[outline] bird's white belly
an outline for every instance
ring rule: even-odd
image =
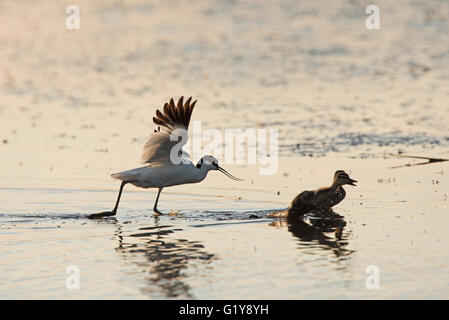
[[[138,187],[147,188],[157,188],[166,187],[189,183],[194,183],[202,181],[205,178],[199,174],[199,170],[192,165],[186,164],[181,165],[161,166],[155,167],[149,166],[140,168],[138,175],[135,176],[130,183]]]

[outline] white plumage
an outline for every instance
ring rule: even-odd
[[[111,176],[116,179],[128,182],[138,187],[145,188],[160,188],[189,183],[194,183],[202,181],[206,176],[208,171],[204,165],[201,169],[196,168],[191,162],[189,163],[183,163],[179,165],[149,165],[113,174]]]
[[[114,210],[90,215],[89,218],[97,218],[114,215],[116,214],[122,191],[125,185],[129,183],[142,188],[158,188],[158,194],[153,209],[156,214],[162,214],[157,208],[159,196],[163,188],[182,184],[195,183],[204,180],[210,170],[219,170],[229,177],[235,180],[242,180],[233,176],[218,165],[218,160],[211,156],[203,156],[196,166],[189,160],[189,155],[181,148],[186,144],[188,137],[187,132],[192,112],[196,102],[191,103],[192,98],[187,99],[184,104],[182,96],[176,106],[173,99],[164,105],[163,112],[157,110],[153,121],[158,127],[152,134],[145,144],[143,148],[141,159],[142,163],[148,163],[148,165],[141,167],[112,174],[111,177],[122,181]]]

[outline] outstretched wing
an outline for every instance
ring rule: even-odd
[[[192,96],[183,103],[183,97],[181,97],[176,105],[172,98],[169,103],[165,103],[163,110],[163,114],[160,110],[156,110],[156,117],[153,117],[153,121],[158,127],[144,145],[141,159],[142,163],[168,163],[171,159],[170,157],[172,150],[179,150],[178,156],[183,157],[189,156],[186,152],[181,150],[182,146],[186,144],[188,137],[187,132],[191,116],[196,100],[192,102]],[[172,141],[171,139],[173,133],[179,139]]]

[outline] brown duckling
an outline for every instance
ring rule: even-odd
[[[324,212],[328,211],[334,206],[339,203],[346,197],[346,193],[342,186],[348,184],[354,186],[357,181],[350,178],[348,174],[342,170],[335,171],[333,182],[330,187],[325,187],[310,191],[303,191],[293,199],[289,208],[287,209],[289,217],[301,216],[309,212],[316,211]]]

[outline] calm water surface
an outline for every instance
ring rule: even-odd
[[[351,176],[357,177],[360,182],[357,188],[348,189],[348,198],[335,209],[345,218],[331,221],[308,219],[291,222],[263,218],[273,210],[283,208],[296,190],[297,175],[317,177],[312,171],[293,173],[282,182],[284,197],[270,191],[238,191],[241,199],[232,199],[237,189],[224,187],[214,195],[204,189],[191,189],[187,195],[182,187],[163,193],[160,209],[171,209],[181,212],[176,216],[153,217],[151,210],[154,192],[139,192],[134,188],[125,189],[122,205],[116,218],[94,221],[86,219],[87,214],[108,209],[116,195],[116,190],[104,191],[100,190],[27,188],[2,188],[1,192],[2,211],[0,215],[1,298],[98,298],[143,299],[182,298],[215,299],[252,298],[256,299],[361,298],[449,298],[448,239],[445,225],[449,222],[447,195],[447,169],[441,164],[417,167],[414,178],[408,175],[410,168],[397,170],[377,168],[376,173],[364,172],[364,165],[372,166],[379,161],[366,162],[358,170],[356,164],[361,160],[353,160]],[[65,271],[70,264],[80,267],[80,290],[68,290],[65,285],[67,275]],[[380,271],[380,290],[368,290],[365,284],[367,278],[366,267],[376,265]],[[210,185],[215,185],[222,177],[212,175]],[[318,161],[304,162],[304,166],[312,168]],[[262,202],[258,198],[273,199]],[[342,234],[335,232],[338,227]]]
[[[258,1],[254,0],[182,1],[77,1],[81,14],[81,30],[70,31],[65,28],[65,2],[0,1],[0,269],[0,298],[121,298],[276,299],[341,298],[449,298],[448,162],[419,166],[406,166],[420,161],[388,157],[389,152],[449,158],[449,50],[449,3],[445,1],[375,1],[381,10],[381,30],[372,31],[365,29],[365,1]],[[138,166],[142,144],[153,130],[152,115],[168,98],[192,95],[199,100],[191,120],[201,120],[202,129],[250,128],[278,130],[280,164],[275,176],[259,176],[257,165],[222,164],[232,173],[247,180],[239,183],[213,172],[199,185],[176,187],[163,191],[159,209],[181,211],[180,215],[154,218],[150,209],[156,193],[127,186],[117,217],[100,221],[86,220],[85,215],[111,209],[118,187],[108,174]],[[335,210],[345,218],[335,222],[307,220],[290,223],[263,218],[269,212],[286,207],[299,191],[329,184],[334,171],[342,168],[360,182],[356,188],[348,188],[348,196]],[[72,265],[80,267],[80,290],[66,289],[66,267]],[[377,266],[380,272],[380,290],[370,290],[365,286],[367,266]]]

